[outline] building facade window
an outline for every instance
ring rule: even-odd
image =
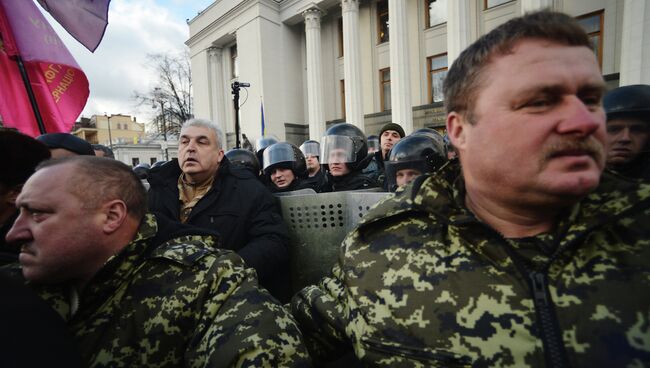
[[[391,95],[390,72],[390,68],[380,69],[380,94],[381,110],[386,111],[391,109]]]
[[[495,7],[506,3],[512,2],[515,0],[484,0],[484,9],[487,9]]]
[[[132,165],[133,167],[137,166],[140,162],[139,158],[135,157],[133,158],[132,159]]]
[[[346,119],[346,115],[345,98],[345,82],[344,80],[340,80],[341,100],[342,119]]]
[[[389,27],[388,23],[389,19],[388,4],[388,0],[382,0],[377,3],[377,19],[378,31],[377,29],[378,35],[378,44],[384,43],[389,41]]]
[[[338,53],[339,51],[338,57],[343,57],[344,55],[343,33],[343,22],[342,18],[338,18],[338,28],[337,26],[338,33]]]
[[[603,32],[603,9],[598,11],[577,17],[577,20],[587,33],[591,43],[592,49],[596,55],[600,66],[602,67]]]
[[[231,78],[235,78],[239,77],[238,62],[238,53],[237,46],[236,44],[230,47],[231,63]]]
[[[425,24],[427,28],[442,24],[447,22],[447,0],[424,0],[425,4]]]
[[[429,98],[429,103],[441,102],[444,100],[443,85],[444,80],[447,74],[448,66],[448,62],[447,53],[433,56],[427,58],[428,74]]]
[[[150,160],[150,165],[154,165],[157,161],[157,158],[155,157],[151,157]]]

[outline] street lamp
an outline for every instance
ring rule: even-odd
[[[165,118],[164,107],[164,103],[161,88],[155,86],[154,91],[154,95],[160,104],[162,122],[163,136],[165,143],[164,142],[165,161],[169,161],[168,149],[167,142],[167,131]]]
[[[105,111],[105,114],[104,114],[107,120],[108,129],[109,137],[109,145],[111,150],[113,150],[112,139],[111,131],[110,118]]]

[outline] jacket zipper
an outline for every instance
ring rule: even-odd
[[[533,295],[534,303],[538,324],[543,343],[546,362],[547,366],[556,368],[563,367],[568,367],[568,361],[557,319],[554,312],[554,305],[550,298],[550,296],[546,273],[535,271],[529,273],[530,288]]]
[[[518,272],[527,282],[531,295],[533,299],[537,325],[540,331],[540,336],[542,340],[546,366],[552,368],[562,368],[569,367],[568,360],[555,310],[554,304],[550,296],[547,273],[548,268],[561,252],[559,248],[559,239],[557,242],[556,252],[545,265],[542,270],[531,270],[503,235],[485,224],[485,226],[495,233],[503,240],[506,252],[512,260]]]

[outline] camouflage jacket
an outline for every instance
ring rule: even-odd
[[[110,259],[79,295],[69,286],[30,285],[66,320],[78,343],[83,357],[90,367],[251,367],[308,366],[310,362],[299,331],[289,313],[264,290],[258,287],[254,270],[246,267],[240,257],[228,250],[213,249],[215,238],[193,235],[176,235],[158,246],[149,244],[163,225],[150,213],[143,221],[135,238],[122,252]]]
[[[369,212],[358,227],[344,241],[337,265],[318,285],[305,288],[292,299],[292,309],[315,360],[333,359],[350,349],[368,366],[415,367],[491,367],[554,366],[545,355],[557,350],[563,352],[564,363],[574,367],[637,367],[650,366],[650,186],[626,182],[605,174],[598,189],[565,212],[554,232],[517,240],[507,239],[479,220],[464,205],[464,190],[459,168],[448,165],[435,176],[422,177],[404,190],[389,197]],[[542,275],[543,288],[538,293],[522,268]],[[546,322],[537,317],[537,302],[546,301],[552,312]],[[555,346],[548,346],[542,336],[542,330],[551,331],[557,330]]]

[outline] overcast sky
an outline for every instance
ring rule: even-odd
[[[185,19],[191,19],[213,2],[213,0],[112,0],[109,9],[109,23],[102,42],[93,54],[75,40],[48,15],[50,22],[87,76],[90,86],[90,96],[82,115],[88,117],[94,114],[127,114],[138,117],[138,121],[148,121],[153,112],[150,106],[137,106],[131,97],[134,90],[145,92],[151,87],[156,78],[145,65],[147,53],[166,52],[175,53],[182,52],[185,47],[184,42],[189,38],[189,30]]]

